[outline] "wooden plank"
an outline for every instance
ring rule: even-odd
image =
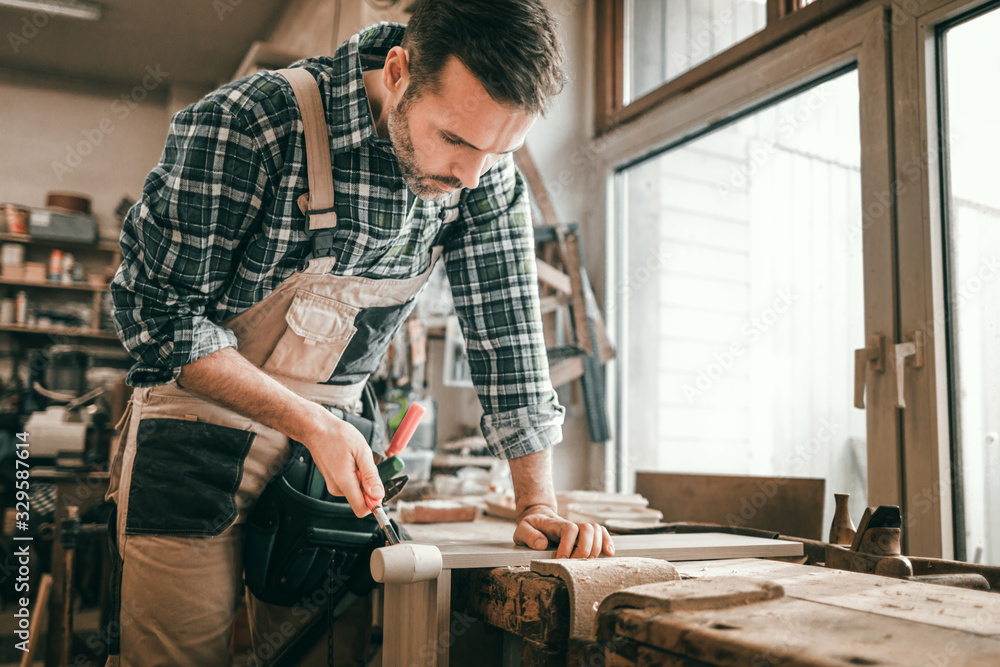
[[[537,272],[539,281],[554,288],[559,292],[568,295],[572,295],[572,285],[570,277],[547,262],[541,259],[536,259]]]
[[[576,233],[568,233],[562,242],[557,244],[566,273],[570,281],[572,292],[571,296],[576,346],[580,348],[588,355],[592,355],[594,350],[591,331],[586,305],[580,257],[580,250]]]
[[[614,537],[616,557],[633,556],[665,559],[672,562],[689,560],[797,556],[802,555],[802,543],[717,533],[638,535],[622,535]],[[487,542],[483,543],[454,543],[437,545],[441,552],[444,569],[475,568],[528,565],[534,560],[556,558],[556,549],[538,551],[515,545],[511,542]]]
[[[556,311],[556,310],[569,304],[569,299],[567,295],[563,294],[555,294],[553,295],[542,296],[540,299],[540,311],[543,316]]]
[[[825,568],[756,559],[722,562],[685,563],[676,566],[680,573],[696,578],[738,575],[743,577],[780,584],[789,597],[871,614],[962,631],[1000,640],[1000,595],[984,592]]]
[[[550,367],[550,380],[553,387],[559,387],[582,376],[584,371],[582,358],[576,357],[561,361]]]
[[[635,490],[649,500],[649,506],[664,513],[663,522],[698,522],[772,530],[781,534],[818,540],[823,538],[822,520],[825,497],[825,480],[805,478],[680,474],[649,472],[637,472]]]
[[[542,221],[534,221],[536,225],[540,223],[548,225],[557,225],[559,220],[552,201],[540,172],[537,167],[526,146],[523,146],[514,153],[515,161],[527,181],[530,190],[542,214]]]
[[[670,653],[695,657],[718,667],[737,667],[760,664],[782,664],[823,667],[854,664],[907,667],[926,664],[995,665],[1000,651],[1000,641],[955,630],[884,617],[799,599],[785,598],[734,608],[663,614],[654,610],[620,609],[611,613],[616,619],[615,630],[621,635]],[[931,656],[941,656],[944,661],[935,661]]]

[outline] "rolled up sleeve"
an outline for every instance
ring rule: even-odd
[[[206,99],[178,113],[172,120],[161,161],[147,176],[140,201],[127,213],[121,234],[122,262],[110,286],[112,301],[112,318],[121,341],[135,361],[126,379],[132,386],[151,386],[174,381],[184,366],[225,347],[236,347],[235,334],[211,320],[212,307],[226,286],[236,260],[241,239],[245,239],[259,221],[267,181],[253,140],[235,116],[217,101]]]
[[[445,244],[445,260],[456,309],[465,336],[472,377],[484,411],[481,426],[491,452],[504,459],[517,458],[558,444],[562,439],[562,425],[565,413],[551,384],[541,318],[530,210],[526,186],[509,154],[482,177],[479,187],[464,194],[462,204],[463,231]]]

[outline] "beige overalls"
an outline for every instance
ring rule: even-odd
[[[249,509],[288,458],[289,442],[285,435],[171,384],[135,390],[112,471],[112,482],[107,497],[117,505],[116,542],[120,566],[118,618],[109,631],[109,665],[144,667],[171,665],[215,667],[228,664],[232,621],[243,589],[243,525]],[[440,251],[436,246],[424,273],[406,280],[380,280],[332,275],[333,258],[314,257],[260,302],[223,325],[234,331],[241,354],[302,397],[359,414],[366,378],[363,348],[347,361],[345,352],[356,337],[367,347],[389,338],[410,310]],[[312,233],[320,234],[337,226],[329,142],[319,87],[306,69],[280,70],[291,85],[303,119],[309,192],[298,199]],[[320,611],[309,604],[294,608],[268,606],[247,594],[256,657],[265,662]],[[447,223],[458,217],[457,195],[445,207]]]

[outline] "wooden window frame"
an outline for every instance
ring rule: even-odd
[[[652,91],[626,104],[624,100],[626,44],[625,8],[627,0],[595,0],[597,35],[595,73],[595,133],[601,134],[619,125],[635,120],[653,108],[690,91],[812,28],[864,0],[817,0],[798,9],[801,0],[767,0],[767,19],[765,28],[701,64],[666,82]]]
[[[966,559],[960,461],[954,458],[953,408],[948,365],[949,316],[945,254],[945,207],[942,153],[947,150],[940,110],[938,26],[989,4],[992,0],[902,0],[890,3],[895,21],[892,46],[892,78],[894,90],[894,143],[896,171],[909,194],[901,191],[895,198],[897,209],[899,276],[899,325],[902,332],[924,331],[924,366],[906,378],[906,401],[909,408],[901,411],[901,426],[903,430],[904,489],[906,505],[913,508],[907,547],[914,553]],[[915,165],[921,165],[915,182],[906,182]]]
[[[946,306],[943,282],[940,170],[932,150],[938,140],[935,26],[989,0],[870,0],[817,27],[725,70],[717,68],[684,95],[673,94],[594,140],[596,176],[605,186],[596,190],[594,210],[602,213],[607,251],[604,290],[609,312],[623,313],[615,290],[624,272],[618,221],[623,201],[615,190],[619,171],[653,154],[677,146],[723,122],[853,61],[858,65],[862,122],[862,210],[866,212],[863,234],[865,252],[866,334],[883,334],[890,345],[904,342]],[[898,504],[908,519],[904,546],[911,555],[949,558],[955,556],[952,474],[946,336],[932,334],[925,338],[924,366],[904,373],[906,409],[895,408],[895,374],[883,373],[868,381],[869,504]],[[609,490],[631,488],[620,463],[630,455],[620,431],[605,450],[605,472]],[[630,353],[619,321],[613,330],[620,353],[608,375],[608,391],[620,402],[627,393],[620,374]],[[898,190],[898,181],[916,159],[927,164],[918,182],[904,192]],[[801,10],[833,7],[821,0]],[[918,16],[906,10],[916,2],[922,11]],[[707,76],[694,70],[688,75]]]

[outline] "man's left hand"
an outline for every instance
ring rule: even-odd
[[[559,543],[556,558],[595,558],[603,554],[609,556],[614,556],[614,547],[607,529],[597,523],[576,523],[560,517],[552,508],[545,505],[535,505],[526,509],[519,518],[513,538],[516,544],[539,550],[547,549],[550,541]]]

